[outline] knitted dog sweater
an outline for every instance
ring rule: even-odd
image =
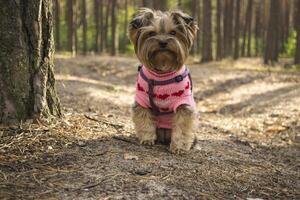
[[[191,81],[189,76],[185,76],[182,81],[163,85],[155,85],[153,88],[153,101],[160,112],[168,112],[173,111],[173,113],[164,115],[160,115],[154,116],[155,118],[156,126],[159,128],[165,128],[172,129],[172,119],[177,108],[181,105],[186,104],[191,106],[194,108],[196,107],[191,88],[192,86]],[[148,92],[149,90],[147,81],[142,78],[141,73],[139,73],[136,83],[136,88],[135,101],[141,106],[145,108],[151,108]],[[156,81],[163,81],[168,80],[174,78],[179,75],[183,74],[186,69],[186,66],[183,66],[179,71],[165,74],[158,74],[154,72],[147,69],[146,67],[142,66],[143,72],[148,79],[152,79]]]

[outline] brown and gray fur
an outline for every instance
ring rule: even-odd
[[[187,58],[198,28],[192,17],[180,11],[166,12],[156,11],[146,8],[141,8],[134,16],[128,27],[128,31],[130,40],[134,46],[135,52],[138,58],[143,65],[149,69],[158,73],[165,73],[177,71],[183,66]],[[143,108],[135,102],[133,106],[133,114],[132,118],[134,123],[137,136],[139,139],[141,144],[153,145],[156,140],[163,140],[170,139],[170,150],[174,152],[189,151],[192,145],[195,137],[193,130],[196,120],[196,112],[190,105],[182,105],[178,107],[172,122],[172,129],[171,134],[167,132],[159,130],[155,127],[154,117],[150,109]],[[169,134],[169,135],[162,135],[160,134]]]

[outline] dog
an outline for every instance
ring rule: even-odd
[[[192,81],[188,70],[184,63],[186,62],[198,28],[193,18],[181,11],[174,11],[168,12],[156,11],[146,8],[140,8],[134,15],[128,27],[128,32],[129,38],[134,47],[135,53],[141,64],[136,83],[136,89],[135,102],[132,108],[132,118],[137,136],[141,144],[152,145],[157,141],[170,143],[170,151],[176,153],[185,152],[190,150],[195,140],[194,128],[196,123],[196,108],[192,90]]]

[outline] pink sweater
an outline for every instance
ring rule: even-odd
[[[153,99],[155,104],[159,109],[160,112],[168,112],[173,111],[173,113],[165,115],[161,115],[155,116],[156,126],[159,128],[165,128],[172,129],[172,119],[176,110],[180,105],[185,104],[189,105],[195,108],[195,103],[191,89],[191,81],[188,75],[182,81],[164,85],[156,85],[153,90],[154,94],[154,98]],[[136,90],[135,101],[141,106],[145,108],[152,108],[149,101],[148,90],[148,83],[142,78],[140,72],[136,82]],[[149,70],[143,66],[142,69],[145,75],[148,79],[152,79],[158,81],[163,81],[174,78],[179,75],[183,74],[187,67],[183,66],[178,72],[173,72],[166,74],[158,74],[154,72]]]

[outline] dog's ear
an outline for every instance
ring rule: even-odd
[[[128,28],[128,32],[129,38],[133,44],[135,44],[137,39],[138,33],[142,27],[149,26],[154,17],[154,11],[148,8],[141,8],[133,15],[132,20],[129,24]]]
[[[191,46],[196,35],[198,29],[199,29],[196,22],[192,17],[187,14],[182,12],[183,11],[178,10],[176,11],[172,11],[171,13],[171,17],[172,17],[175,24],[178,25],[178,28],[187,34],[188,39],[189,37],[190,42],[190,46]]]

